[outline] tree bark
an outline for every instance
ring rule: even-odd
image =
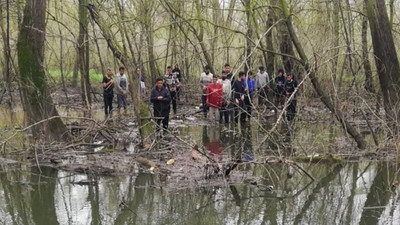
[[[58,29],[60,37],[60,58],[59,62],[61,78],[63,89],[66,99],[67,102],[69,102],[67,90],[65,82],[64,69],[64,62],[63,57],[64,53],[63,48],[64,48],[63,41],[63,36],[62,31],[60,25],[60,23],[58,23]],[[60,3],[61,10],[62,12],[62,5],[63,5],[62,1],[60,1],[61,5]],[[62,13],[61,15],[61,20],[62,18]],[[54,3],[57,4],[57,1]]]
[[[143,13],[142,16],[143,20],[142,25],[144,29],[146,35],[147,49],[149,65],[150,72],[152,76],[150,77],[154,78],[158,77],[159,73],[156,64],[156,58],[154,52],[154,44],[153,17],[155,1],[152,1],[149,0],[141,2],[141,10],[139,10]],[[156,82],[152,79],[152,83]]]
[[[340,109],[333,104],[331,99],[326,91],[319,82],[315,72],[309,65],[308,59],[296,34],[293,27],[291,17],[287,5],[286,0],[281,0],[281,5],[283,14],[288,31],[292,41],[300,57],[301,63],[306,71],[310,73],[310,78],[314,88],[319,96],[321,100],[330,111],[334,114],[337,119],[341,124],[345,131],[357,142],[358,148],[363,149],[367,148],[367,144],[362,135],[358,132],[356,128],[351,125],[346,119]]]
[[[9,15],[10,13],[9,4],[9,0],[6,0],[5,9],[6,13],[5,30],[4,28],[3,13],[3,9],[1,3],[0,6],[0,21],[1,35],[3,40],[4,54],[4,70],[3,72],[4,86],[3,86],[5,90],[4,93],[0,93],[1,97],[0,98],[0,104],[3,97],[3,95],[7,95],[9,98],[7,102],[10,108],[11,106],[12,108],[12,104],[11,81],[11,58],[10,37],[10,19]]]
[[[271,52],[275,51],[274,50],[273,41],[272,30],[266,34],[266,38],[267,52],[266,70],[270,77],[271,79],[275,70],[274,65],[275,67],[274,61],[275,63],[275,54]],[[275,9],[271,6],[278,5],[276,0],[271,0],[271,5],[268,10],[268,17],[266,26],[266,30],[270,29],[272,27],[276,20],[276,14]]]
[[[386,9],[385,1],[379,0],[365,0],[365,1],[372,39],[373,46],[375,57],[375,62],[380,82],[381,89],[383,94],[384,104],[388,126],[394,128],[400,120],[399,114],[400,112],[399,108],[400,80],[400,67],[392,35],[392,31]]]
[[[90,87],[89,72],[89,53],[88,49],[89,45],[88,36],[88,27],[89,21],[88,12],[86,8],[88,4],[88,0],[79,0],[79,34],[78,41],[79,63],[79,68],[81,75],[82,100],[85,104],[89,113],[90,113],[91,103]]]
[[[244,7],[245,5],[246,13],[246,20],[247,24],[246,39],[245,58],[245,62],[246,62],[244,66],[244,71],[247,73],[250,69],[252,67],[251,62],[252,62],[251,59],[252,45],[253,47],[252,43],[251,38],[252,40],[253,32],[252,23],[251,23],[253,16],[253,4],[254,4],[252,0],[242,0]]]
[[[368,19],[367,17],[363,17],[362,22],[362,28],[361,32],[362,40],[362,59],[365,77],[365,80],[364,87],[367,91],[371,93],[375,93],[374,87],[373,84],[372,70],[368,55],[368,41],[367,37],[368,25]]]
[[[18,40],[17,49],[18,55],[19,73],[24,104],[25,114],[28,123],[32,124],[50,117],[59,115],[53,103],[43,67],[44,55],[44,49],[45,31],[46,25],[45,21],[46,9],[46,0],[27,0],[25,6],[23,20]],[[33,127],[33,136],[36,138],[43,138],[47,140],[56,140],[65,139],[65,135],[67,130],[65,126],[60,118],[55,118]]]

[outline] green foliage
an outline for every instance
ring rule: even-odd
[[[61,75],[61,71],[59,70],[50,70],[49,72],[48,70],[49,80],[54,82],[58,84],[61,84],[62,82]],[[101,83],[103,79],[103,74],[97,72],[96,70],[92,69],[89,71],[90,81],[93,84],[97,83]],[[73,72],[69,72],[69,73],[64,74],[66,82],[68,83],[72,82],[73,78]],[[80,81],[80,72],[78,72],[78,81]]]

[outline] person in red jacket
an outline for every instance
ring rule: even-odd
[[[212,83],[209,84],[207,90],[207,98],[206,102],[209,109],[208,118],[212,121],[219,121],[219,109],[222,105],[223,97],[223,91],[221,83],[217,83],[218,79],[218,78],[215,74],[213,77]]]

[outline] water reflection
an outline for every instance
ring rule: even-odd
[[[233,128],[228,125],[223,125],[219,126],[202,126],[202,143],[205,148],[213,159],[217,162],[233,160],[240,160],[244,162],[250,162],[254,160],[253,145],[252,130],[250,125],[244,125],[239,128],[232,125]],[[195,130],[191,130],[191,132],[196,132]]]
[[[218,187],[213,186],[179,191],[161,189],[163,182],[158,175],[144,174],[113,178],[107,177],[97,178],[97,183],[82,186],[73,183],[85,179],[93,179],[84,175],[75,175],[47,168],[41,168],[42,175],[38,169],[9,169],[0,173],[0,224],[372,224],[400,224],[400,199],[398,186],[392,193],[391,186],[396,170],[395,165],[383,162],[379,163],[362,162],[356,163],[329,165],[312,165],[306,169],[318,180],[310,184],[301,174],[291,171],[290,167],[279,165],[253,167],[255,173],[266,178],[267,182],[277,188],[272,192],[266,192],[255,186],[246,184]],[[223,147],[228,143],[219,142]],[[269,173],[277,173],[270,177]]]

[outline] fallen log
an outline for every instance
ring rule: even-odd
[[[147,168],[157,167],[156,163],[155,163],[152,161],[143,157],[138,157],[137,156],[136,161],[144,166],[149,167]]]

